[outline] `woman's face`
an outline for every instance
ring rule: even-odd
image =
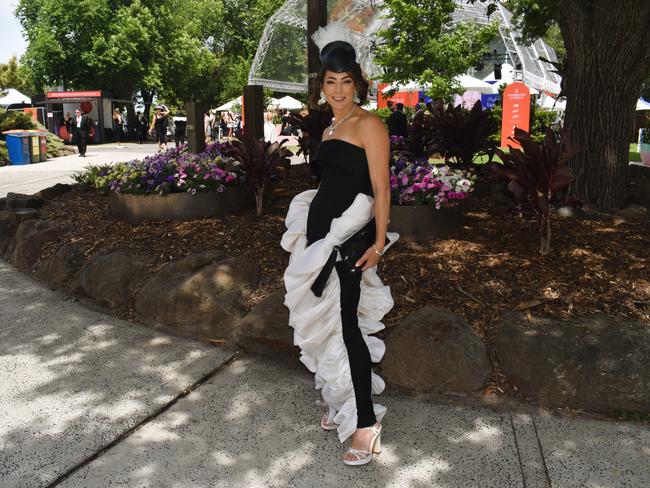
[[[328,102],[333,109],[343,109],[350,106],[354,103],[353,99],[355,94],[356,87],[353,79],[347,72],[339,73],[327,70],[325,74],[321,88]]]

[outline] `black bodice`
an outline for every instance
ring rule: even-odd
[[[309,245],[325,236],[329,231],[332,219],[339,217],[353,202],[358,192],[373,196],[372,188],[366,155],[364,148],[340,139],[329,139],[321,142],[318,150],[311,162],[315,167],[316,173],[320,175],[320,186],[310,205],[307,222],[307,240]]]

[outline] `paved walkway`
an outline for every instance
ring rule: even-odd
[[[91,164],[102,164],[143,158],[147,155],[157,153],[157,144],[148,143],[140,145],[136,143],[125,143],[123,148],[118,148],[116,144],[92,145],[88,146],[86,157],[82,158],[78,154],[50,159],[42,163],[26,165],[0,167],[0,197],[4,197],[9,192],[32,194],[42,189],[52,186],[57,183],[73,183],[72,174]]]
[[[292,367],[223,347],[213,347],[194,341],[166,336],[145,327],[91,311],[38,284],[0,260],[0,486],[4,488],[54,487],[87,488],[113,486],[162,488],[235,487],[310,487],[545,488],[640,488],[650,486],[650,429],[647,425],[496,411],[486,408],[442,405],[426,400],[385,393],[378,397],[389,409],[384,421],[383,452],[369,467],[348,467],[339,462],[343,449],[334,432],[323,432],[317,424],[324,409],[310,375],[301,366]]]

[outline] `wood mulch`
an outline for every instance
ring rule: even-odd
[[[477,194],[465,201],[466,207],[464,229],[458,236],[419,244],[398,241],[379,263],[379,275],[391,288],[396,305],[383,321],[389,329],[410,312],[429,305],[444,307],[467,320],[486,344],[494,366],[493,389],[514,393],[501,373],[491,340],[496,326],[505,312],[515,310],[538,316],[568,318],[586,314],[601,313],[650,322],[650,274],[648,270],[648,256],[650,252],[650,220],[643,216],[582,220],[554,216],[551,255],[543,257],[539,253],[539,236],[534,218],[520,215],[517,210],[486,195]],[[284,229],[284,219],[291,198],[301,191],[316,187],[309,179],[307,165],[294,166],[276,185],[264,215],[258,218],[253,210],[239,215],[182,222],[154,221],[138,224],[131,224],[115,220],[111,215],[108,197],[78,188],[57,198],[42,209],[42,218],[52,221],[63,230],[63,240],[47,250],[53,253],[58,246],[76,243],[88,246],[90,255],[99,250],[126,250],[144,259],[151,270],[190,254],[221,247],[234,256],[250,258],[260,264],[261,285],[250,301],[251,307],[274,290],[283,287],[282,277],[289,256],[279,245]],[[135,316],[133,309],[117,310],[119,316],[133,320]]]

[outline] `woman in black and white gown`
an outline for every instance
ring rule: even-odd
[[[301,348],[301,360],[309,370],[315,373],[315,384],[330,408],[320,421],[324,430],[337,430],[341,443],[351,437],[351,445],[343,457],[345,464],[367,464],[380,449],[381,421],[386,411],[385,407],[372,401],[371,395],[382,393],[384,381],[371,370],[372,363],[380,362],[385,350],[383,341],[370,335],[382,329],[381,319],[394,306],[390,291],[377,276],[377,265],[386,249],[400,237],[395,233],[387,233],[390,204],[389,167],[389,139],[386,127],[378,117],[360,107],[367,98],[368,84],[362,74],[351,39],[340,25],[335,24],[317,31],[314,39],[321,49],[322,68],[314,85],[321,89],[311,97],[321,106],[330,105],[335,117],[324,133],[318,152],[311,160],[320,176],[320,188],[303,192],[292,199],[285,223],[287,228],[281,242],[282,247],[292,255],[284,276],[286,290],[285,303],[290,312],[290,324],[294,329],[294,343]],[[349,252],[339,248],[362,228],[371,229],[373,238],[351,265],[348,261]]]

